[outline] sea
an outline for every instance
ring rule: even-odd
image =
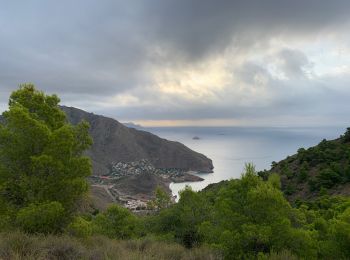
[[[183,189],[187,185],[191,186],[193,190],[201,190],[209,184],[231,179],[240,178],[244,168],[245,163],[252,163],[256,166],[256,170],[270,169],[272,160],[277,162],[285,158],[289,155],[295,154],[299,148],[307,148],[315,145],[324,139],[328,140],[337,138],[346,131],[345,127],[297,127],[293,128],[281,127],[157,127],[149,128],[143,129],[163,138],[174,141],[180,142],[195,151],[204,154],[213,161],[214,169],[214,173],[197,174],[205,180],[198,182],[171,183],[170,188],[173,194],[178,196],[178,192]]]

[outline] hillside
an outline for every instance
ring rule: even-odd
[[[93,146],[85,153],[91,158],[93,169],[93,177],[90,181],[91,187],[91,197],[95,208],[104,209],[112,203],[121,200],[129,200],[148,199],[153,196],[153,192],[157,186],[161,186],[170,194],[172,193],[168,187],[171,181],[177,182],[188,181],[198,181],[202,178],[186,173],[186,171],[211,172],[213,168],[212,161],[205,156],[193,151],[180,143],[166,140],[145,131],[142,131],[127,127],[113,119],[86,112],[76,108],[62,106],[61,109],[66,113],[68,121],[73,124],[77,124],[85,119],[90,125],[89,133],[93,139]],[[122,166],[125,167],[128,162],[132,162],[132,166],[128,175],[135,175],[116,180],[112,175],[108,183],[101,182],[100,177],[112,174],[112,167],[118,162],[123,162]],[[148,161],[157,172],[162,171],[167,172],[166,176],[160,176],[159,174],[151,173],[144,175],[137,175],[135,171],[139,166],[133,165],[139,161]],[[0,115],[0,124],[4,118]]]
[[[118,192],[122,194],[126,194],[132,198],[136,198],[142,200],[149,200],[154,196],[154,192],[157,187],[160,187],[168,193],[171,194],[170,188],[169,187],[169,183],[164,182],[163,180],[156,175],[147,172],[143,172],[138,175],[129,176],[120,180],[115,186],[115,188]]]
[[[273,162],[270,170],[260,172],[259,175],[266,179],[271,173],[275,173],[279,174],[281,178],[282,188],[286,196],[290,201],[294,201],[298,199],[305,200],[316,198],[319,195],[329,194],[330,195],[343,195],[350,196],[350,127],[347,132],[339,138],[334,140],[323,140],[317,145],[308,149],[300,148],[295,155],[289,156],[285,159],[277,163]]]
[[[126,127],[114,119],[86,112],[77,108],[61,106],[62,110],[67,114],[68,120],[73,124],[77,124],[83,119],[90,123],[90,133],[94,142],[92,148],[86,153],[92,158],[94,175],[102,175],[108,173],[111,163],[120,161],[127,162],[145,159],[149,160],[156,168],[175,168],[205,172],[211,172],[213,168],[212,161],[205,156],[199,153],[193,151],[179,142],[169,141],[148,132]]]
[[[112,163],[108,175],[91,175],[91,165],[84,153],[92,143],[87,124],[67,125],[65,115],[58,106],[59,98],[55,95],[47,96],[29,83],[13,93],[4,125],[0,125],[0,199],[1,205],[0,220],[0,259],[11,259],[215,259],[350,259],[350,196],[326,196],[333,190],[343,190],[349,182],[350,129],[338,139],[333,141],[323,141],[317,146],[307,150],[299,149],[297,155],[288,158],[283,162],[273,164],[273,170],[260,173],[263,178],[259,177],[252,163],[247,163],[240,179],[234,179],[209,186],[201,192],[195,192],[188,186],[181,192],[178,203],[170,203],[171,198],[166,194],[169,180],[187,178],[184,170],[172,168],[157,168],[148,160]],[[290,205],[281,190],[280,178],[273,171],[277,171],[283,177],[284,193],[290,196],[303,191],[302,185],[307,183],[311,193],[323,195],[312,201],[299,201]],[[106,128],[99,129],[99,136],[109,130],[103,137],[104,145],[114,140],[108,136],[112,133],[119,133],[97,119],[89,122]],[[88,186],[87,177],[95,183],[91,186],[96,190],[99,207],[92,207],[87,196]],[[296,179],[300,185],[298,192],[293,186]],[[163,190],[159,187],[152,198],[152,190],[163,185]],[[125,207],[115,204],[122,201]]]

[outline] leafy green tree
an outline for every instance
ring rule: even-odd
[[[158,185],[155,191],[155,197],[151,202],[149,206],[149,207],[159,209],[157,210],[169,207],[171,204],[171,199],[170,195],[159,186]]]
[[[348,127],[345,133],[342,138],[343,142],[345,143],[350,141],[350,127]]]
[[[128,209],[124,208],[117,205],[113,205],[107,209],[105,213],[99,213],[93,221],[94,231],[96,233],[105,235],[111,238],[126,239],[135,236],[137,228],[137,220],[136,216],[130,213]]]
[[[285,165],[282,169],[282,174],[286,175],[288,179],[294,178],[293,177],[293,173],[291,169],[289,168],[287,164],[285,164]]]
[[[326,188],[330,188],[334,186],[336,184],[340,182],[341,182],[342,179],[340,175],[335,171],[330,168],[327,168],[323,170],[322,169],[318,176],[318,179],[321,186]]]
[[[180,198],[178,203],[174,204],[170,207],[162,210],[154,219],[151,219],[154,232],[160,235],[166,234],[171,237],[176,241],[182,244],[188,248],[198,245],[202,242],[202,239],[199,231],[201,224],[209,219],[212,212],[211,206],[206,200],[206,195],[198,193],[192,190],[190,186],[186,186],[184,190],[180,191]]]
[[[22,209],[29,207],[32,211],[47,207],[47,203],[56,202],[63,206],[66,218],[72,215],[80,198],[89,189],[85,178],[91,174],[91,163],[88,157],[83,156],[83,152],[93,143],[88,133],[88,124],[83,122],[75,126],[68,124],[64,114],[58,106],[60,99],[55,95],[46,95],[42,92],[37,90],[32,84],[22,84],[19,89],[11,94],[9,102],[9,109],[3,113],[4,121],[0,128],[0,198],[1,214],[15,216]],[[34,232],[35,230],[27,229]]]
[[[273,168],[277,166],[277,162],[276,161],[272,161],[271,164],[271,168]]]
[[[342,257],[346,258],[350,258],[350,206],[348,209],[343,212],[335,222],[331,225],[330,230],[332,238],[336,241],[340,252],[342,252]]]
[[[202,240],[199,230],[200,224],[210,218],[210,206],[206,202],[203,196],[196,192],[194,192],[190,186],[186,186],[184,190],[180,191],[180,199],[178,203],[175,208],[178,215],[178,221],[175,230],[175,237],[184,245],[189,248],[194,246],[199,245]]]
[[[207,221],[202,223],[200,230],[203,236],[203,240],[215,247],[221,249],[224,253],[225,258],[230,259],[252,259],[262,254],[267,254],[271,252],[279,252],[284,250],[288,250],[300,257],[309,258],[315,257],[316,253],[316,246],[310,233],[302,229],[293,227],[292,223],[302,223],[303,216],[293,210],[285,198],[279,188],[279,181],[277,176],[271,175],[269,180],[265,182],[257,176],[254,166],[247,163],[245,172],[242,176],[241,180],[231,180],[229,184],[219,192],[217,199],[214,206],[214,217]],[[298,220],[294,220],[297,216]]]
[[[298,175],[298,182],[301,183],[307,180],[308,179],[308,175],[309,167],[307,162],[303,162],[301,166],[300,171]]]
[[[296,192],[296,188],[295,184],[291,183],[287,184],[289,185],[286,185],[284,192],[286,195],[291,195],[295,193]]]
[[[278,174],[274,173],[272,173],[268,178],[268,180],[274,188],[281,189],[281,185],[280,176]]]
[[[31,233],[56,233],[60,231],[65,223],[61,220],[65,218],[65,212],[63,206],[58,202],[50,202],[48,203],[42,203],[38,205],[32,204],[19,210],[17,215],[16,222],[24,231]]]
[[[300,162],[304,162],[306,158],[307,151],[303,148],[299,148],[297,151],[297,156]]]
[[[319,182],[315,179],[317,178],[310,178],[308,181],[309,190],[312,192],[319,190],[320,186],[319,187]]]
[[[266,181],[257,175],[254,165],[247,164],[241,178],[220,183],[207,188],[200,192],[195,192],[188,188],[181,192],[179,202],[159,212],[159,215],[152,216],[147,226],[153,226],[152,232],[156,233],[159,238],[171,238],[189,248],[203,243],[221,251],[225,259],[278,259],[285,257],[293,259],[349,259],[349,254],[350,214],[350,199],[345,197],[324,195],[313,201],[306,201],[299,200],[297,208],[292,208],[281,192],[279,177],[271,173]]]

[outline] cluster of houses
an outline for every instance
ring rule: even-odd
[[[171,181],[176,181],[181,178],[183,178],[186,174],[183,169],[171,168],[155,168],[149,160],[145,159],[140,159],[142,160],[131,162],[120,162],[112,164],[110,172],[108,176],[101,176],[106,178],[104,180],[114,179],[118,179],[127,176],[136,175],[142,173],[146,173],[144,172],[155,174],[165,179],[169,179]]]
[[[142,160],[131,162],[123,162],[113,163],[111,166],[111,170],[109,174],[110,176],[115,178],[118,179],[125,176],[135,175],[140,174],[146,172],[154,173],[158,173],[160,171],[154,167],[149,161],[145,159],[140,159]]]
[[[108,192],[113,199],[120,202],[122,204],[127,208],[133,211],[137,211],[148,210],[147,202],[149,201],[149,198],[142,199],[138,198],[132,198],[119,193],[119,191],[114,188],[114,184],[118,182],[121,178],[136,175],[143,173],[148,173],[155,174],[167,181],[172,182],[195,181],[203,180],[199,177],[191,174],[181,169],[171,168],[155,168],[150,161],[144,159],[140,159],[142,160],[131,162],[120,162],[112,164],[110,172],[106,175],[101,176],[95,175],[91,176],[90,180],[92,184],[104,187]],[[172,198],[174,202],[176,198]]]
[[[124,204],[124,208],[125,207],[131,210],[132,211],[147,210],[148,208],[147,202],[146,201],[136,200],[129,200]]]

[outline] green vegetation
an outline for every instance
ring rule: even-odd
[[[195,192],[189,186],[180,192],[179,202],[171,205],[168,196],[159,187],[155,192],[155,198],[151,205],[158,210],[147,216],[136,216],[128,210],[115,204],[103,212],[80,209],[79,205],[83,200],[88,188],[85,178],[91,171],[90,161],[81,154],[92,143],[88,133],[88,127],[84,122],[74,127],[68,124],[58,106],[59,99],[55,96],[47,96],[35,89],[33,85],[24,85],[11,95],[8,111],[4,112],[5,123],[0,126],[0,232],[0,258],[11,259],[200,259],[350,259],[350,197],[329,195],[336,185],[346,185],[349,180],[349,131],[337,141],[323,141],[315,148],[299,149],[298,154],[280,163],[273,163],[273,173],[265,171],[258,174],[252,164],[247,164],[241,178],[210,185],[201,192]],[[294,199],[292,206],[287,199],[299,192],[299,187],[312,187],[316,195],[313,200],[306,196]]]
[[[146,260],[158,260],[181,259],[186,260],[195,259],[199,260],[206,259],[219,259],[217,254],[205,247],[189,250],[177,244],[158,241],[153,241],[148,239],[138,240],[119,240],[121,241],[112,240],[103,236],[92,236],[87,238],[81,239],[66,235],[59,236],[47,235],[30,235],[19,232],[15,232],[10,234],[4,233],[0,233],[0,259],[20,259],[33,260],[60,259],[58,260],[67,259],[75,260],[78,259],[95,259],[93,260],[108,259],[135,260],[139,259]]]
[[[259,172],[259,175],[266,180],[271,173],[278,173],[281,177],[282,185],[282,189],[290,201],[294,201],[300,197],[312,199],[324,193],[329,194],[349,194],[350,170],[350,128],[348,128],[345,134],[334,140],[328,141],[324,139],[316,146],[307,149],[301,148],[298,150],[297,154],[284,160],[279,163],[274,162],[270,171]]]
[[[158,209],[158,210],[169,207],[171,204],[171,198],[167,193],[167,192],[163,190],[160,186],[158,186],[155,191],[154,196],[155,197],[153,200],[149,201],[147,206],[148,206],[149,209]]]
[[[31,204],[27,207],[20,209],[17,214],[16,222],[20,228],[27,232],[32,233],[37,233],[35,232],[44,233],[52,233],[52,232],[56,233],[60,231],[62,221],[65,217],[64,207],[58,202],[55,201],[53,202],[37,204]]]
[[[98,214],[93,220],[92,224],[96,234],[102,234],[111,238],[124,239],[130,238],[136,235],[137,220],[136,216],[132,214],[125,208],[115,205],[107,209],[106,212]]]
[[[88,134],[88,124],[83,122],[76,126],[67,124],[64,113],[58,108],[59,99],[56,95],[48,96],[38,90],[31,84],[24,84],[10,96],[9,105],[9,110],[3,113],[4,123],[0,125],[0,198],[1,218],[8,221],[7,226],[18,226],[27,232],[34,232],[53,233],[62,231],[76,211],[79,201],[89,188],[85,178],[91,174],[91,164],[89,159],[81,154],[91,145],[92,141]]]
[[[240,180],[234,180],[224,183],[221,188],[213,193],[209,190],[197,193],[188,188],[182,192],[179,203],[168,209],[164,210],[152,220],[153,232],[160,235],[167,234],[176,241],[188,247],[205,244],[220,250],[226,259],[272,258],[272,254],[289,254],[299,258],[311,259],[332,257],[336,259],[345,259],[349,257],[348,247],[350,243],[349,236],[350,220],[348,216],[350,209],[350,199],[343,197],[334,197],[324,196],[314,203],[299,202],[299,206],[293,209],[280,190],[278,175],[271,175],[268,181],[263,181],[257,174],[253,166],[248,164],[245,171]],[[322,223],[322,230],[318,227]]]

